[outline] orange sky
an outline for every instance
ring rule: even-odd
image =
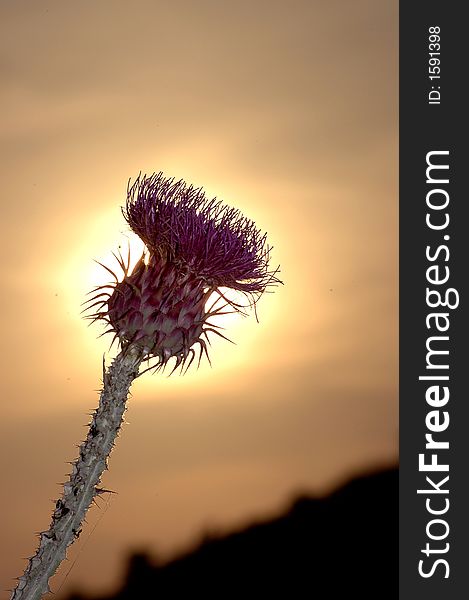
[[[259,301],[260,325],[252,317],[227,324],[227,333],[238,345],[216,340],[212,352],[213,369],[205,365],[182,378],[148,374],[134,385],[125,425],[103,484],[119,493],[89,515],[90,524],[69,556],[78,558],[61,591],[77,583],[88,589],[107,589],[127,549],[144,547],[166,557],[208,529],[224,529],[281,508],[297,490],[321,491],[360,469],[397,459],[397,1],[273,1],[107,0],[75,2],[33,0],[2,4],[0,45],[2,78],[0,135],[2,140],[2,346],[0,366],[4,388],[1,419],[2,527],[0,570],[1,588],[9,588],[35,546],[34,532],[48,527],[52,508],[79,441],[85,436],[86,413],[95,408],[106,339],[96,339],[102,329],[87,326],[78,313],[86,292],[103,277],[92,258],[112,263],[111,253],[129,235],[120,211],[128,178],[162,169],[167,176],[181,177],[240,209],[270,236],[273,264],[281,264],[284,286]],[[52,582],[57,591],[71,563]]]

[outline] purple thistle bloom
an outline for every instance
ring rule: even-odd
[[[209,357],[206,342],[209,331],[224,337],[208,320],[211,316],[224,314],[223,309],[229,306],[241,313],[244,306],[225,299],[220,289],[224,287],[244,293],[248,298],[248,306],[253,306],[268,286],[280,283],[276,276],[277,270],[269,271],[269,247],[266,242],[266,234],[261,234],[253,222],[215,198],[210,200],[205,197],[203,190],[173,179],[165,178],[161,173],[140,177],[127,189],[127,199],[123,214],[130,227],[143,241],[147,249],[130,274],[122,258],[117,258],[125,276],[120,283],[116,277],[110,293],[102,286],[96,289],[100,292],[93,298],[100,307],[91,319],[104,319],[124,347],[131,345],[138,346],[146,357],[158,357],[158,368],[165,367],[171,356],[176,358],[175,370],[180,364],[182,368],[190,356],[187,369],[195,358],[194,344],[200,344],[199,365],[203,352]],[[227,302],[216,309],[216,301],[208,311],[205,304],[214,291]]]

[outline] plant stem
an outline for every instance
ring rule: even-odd
[[[66,550],[79,536],[85,515],[93,500],[101,492],[97,488],[103,472],[107,467],[107,462],[122,422],[129,390],[133,381],[138,375],[138,370],[142,360],[142,351],[132,346],[119,353],[103,376],[103,386],[98,407],[93,415],[86,440],[81,444],[78,458],[73,464],[69,480],[64,485],[62,497],[56,502],[50,527],[47,531],[40,533],[40,543],[35,555],[30,558],[24,573],[18,580],[18,584],[11,596],[11,600],[40,600],[42,596],[50,591],[48,583],[51,578],[66,555]]]

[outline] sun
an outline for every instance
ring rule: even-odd
[[[107,342],[105,337],[100,340],[96,340],[105,330],[104,324],[96,323],[88,328],[82,312],[84,303],[92,290],[100,286],[114,284],[115,280],[110,271],[114,273],[118,280],[122,280],[124,274],[117,258],[121,256],[125,264],[129,263],[131,271],[144,252],[145,246],[139,237],[127,228],[123,222],[121,213],[112,206],[88,222],[84,228],[85,234],[69,255],[64,255],[59,275],[59,286],[62,291],[61,297],[65,301],[63,307],[63,317],[68,320],[67,327],[72,326],[78,343],[77,354],[82,357],[88,357],[90,361],[95,360],[96,355],[105,351],[109,357],[117,352],[116,344],[108,355],[112,335]],[[201,361],[199,369],[191,367],[184,377],[171,377],[171,385],[181,386],[194,384],[196,379],[214,378],[223,377],[226,371],[248,360],[249,354],[248,348],[253,336],[253,324],[254,309],[248,306],[248,299],[243,293],[226,288],[220,288],[219,292],[213,292],[207,301],[206,310],[219,307],[220,313],[209,318],[210,328],[208,346],[213,369],[205,358]]]
[[[62,290],[65,301],[65,308],[68,315],[75,315],[74,324],[82,330],[84,325],[82,316],[83,303],[87,298],[90,291],[97,287],[111,283],[114,279],[108,269],[115,273],[118,279],[122,279],[123,273],[116,258],[121,254],[126,264],[129,259],[131,270],[144,251],[144,243],[130,230],[125,230],[120,212],[113,207],[93,218],[80,228],[84,233],[80,236],[80,240],[69,253],[63,256],[57,279],[58,286]]]

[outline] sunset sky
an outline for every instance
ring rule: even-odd
[[[204,188],[209,197],[216,196],[254,220],[272,243],[272,266],[280,265],[283,285],[259,301],[259,319],[226,317],[227,334],[237,345],[214,339],[211,368],[206,363],[182,377],[147,374],[134,384],[124,426],[102,485],[116,492],[90,511],[87,527],[51,585],[62,594],[76,584],[89,591],[110,589],[128,551],[145,548],[164,559],[198,540],[204,531],[227,531],[254,518],[276,514],[299,492],[322,493],[359,471],[396,462],[398,445],[397,362],[397,41],[397,0],[314,1],[114,0],[1,2],[1,70],[2,210],[1,377],[4,386],[0,430],[1,508],[0,589],[12,587],[36,545],[35,532],[48,528],[54,501],[86,432],[87,414],[97,406],[103,352],[109,364],[113,354],[99,326],[88,327],[79,312],[87,291],[109,279],[93,258],[112,266],[112,254],[119,246],[138,248],[120,212],[129,178],[158,171]]]

